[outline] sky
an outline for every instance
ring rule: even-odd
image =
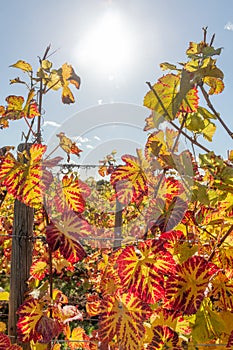
[[[58,68],[65,62],[70,63],[81,78],[81,86],[79,90],[72,89],[77,103],[70,105],[62,105],[60,92],[52,92],[45,97],[43,108],[43,140],[52,149],[57,144],[56,133],[63,131],[76,142],[83,151],[80,161],[84,163],[93,163],[114,149],[119,149],[118,158],[121,154],[133,152],[135,148],[143,147],[147,134],[143,132],[144,120],[150,113],[143,105],[143,99],[148,90],[147,81],[154,83],[165,73],[160,70],[159,64],[164,61],[175,63],[185,61],[185,53],[190,41],[200,42],[203,37],[202,27],[208,27],[208,40],[215,32],[215,47],[223,47],[222,53],[218,60],[218,65],[224,72],[225,91],[218,96],[210,97],[213,104],[231,130],[233,130],[232,100],[233,94],[233,60],[233,0],[198,0],[191,2],[184,0],[71,0],[63,1],[59,0],[37,1],[32,0],[8,1],[0,0],[0,27],[1,47],[0,70],[0,104],[4,105],[6,95],[25,95],[24,86],[9,85],[9,80],[21,75],[17,69],[8,67],[20,59],[28,61],[36,71],[38,64],[38,56],[42,57],[46,47],[51,43],[51,52],[55,52],[50,58],[53,62],[54,68]],[[0,147],[7,145],[16,145],[21,142],[22,131],[25,130],[25,123],[20,121],[10,123],[10,128],[0,131]],[[223,129],[217,132],[212,144],[204,143],[226,158],[227,150],[232,149],[232,141]]]

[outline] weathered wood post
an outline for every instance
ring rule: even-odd
[[[11,261],[10,284],[9,314],[8,327],[8,333],[11,338],[12,343],[17,342],[17,324],[18,318],[16,313],[19,307],[23,302],[25,293],[27,289],[27,285],[26,283],[30,275],[30,269],[32,261],[32,255],[33,241],[32,243],[33,230],[34,210],[16,199],[14,205],[14,216],[13,229],[12,246]],[[30,144],[21,144],[17,147],[19,152],[30,149]],[[26,343],[20,346],[22,346],[24,350],[30,350],[30,343]]]

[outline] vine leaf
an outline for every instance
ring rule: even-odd
[[[142,300],[148,303],[154,303],[164,298],[164,274],[172,274],[174,271],[175,263],[170,253],[163,248],[161,242],[154,240],[148,240],[145,242],[140,242],[138,246],[129,246],[124,249],[117,259],[118,271],[123,287],[133,293]]]
[[[69,83],[73,84],[78,90],[80,86],[80,77],[78,76],[77,75],[71,65],[69,65],[66,63],[62,65],[62,87],[63,85],[62,94],[62,102],[65,104],[75,103],[74,97],[69,87]]]
[[[177,113],[184,112],[196,112],[198,105],[198,98],[197,89],[193,87],[190,83],[190,78],[189,73],[182,69],[182,75],[178,74],[176,75],[172,73],[166,75],[160,78],[157,83],[152,86],[154,91],[150,90],[144,98],[144,106],[148,107],[154,111],[153,117],[156,121],[155,124],[157,125],[165,120],[171,120],[176,119]],[[154,90],[156,93],[155,95]]]
[[[59,325],[58,321],[48,317],[47,315],[43,315],[38,321],[36,324],[35,329],[39,336],[39,339],[40,343],[48,343],[54,338],[59,335],[62,329],[61,325]]]
[[[90,350],[89,343],[88,344],[89,339],[90,339],[88,335],[86,334],[84,329],[80,327],[75,327],[71,332],[68,326],[68,332],[72,334],[67,334],[68,343],[67,345],[69,346],[70,350],[83,349]]]
[[[196,312],[199,308],[205,296],[205,292],[212,277],[214,273],[216,273],[218,269],[215,265],[209,262],[200,256],[193,256],[180,265],[177,265],[176,269],[176,273],[174,275],[170,275],[167,281],[166,288],[167,308],[175,310],[180,310],[185,314],[190,315]]]
[[[67,162],[71,161],[70,160],[70,154],[75,154],[79,157],[82,150],[77,146],[75,142],[72,141],[72,140],[65,136],[64,132],[60,132],[60,133],[56,135],[60,140],[59,145],[66,153],[67,155]]]
[[[62,191],[66,201],[71,209],[79,213],[83,212],[85,208],[85,199],[89,196],[91,191],[88,185],[81,181],[72,174],[70,176],[66,175],[62,178]]]
[[[11,344],[9,337],[5,334],[4,333],[0,333],[0,349],[4,350],[8,350],[7,349]]]
[[[27,118],[31,119],[35,117],[40,115],[38,108],[38,106],[34,99],[35,94],[34,89],[31,89],[28,94],[28,96],[25,105],[23,105],[25,100],[22,96],[19,96],[11,95],[6,98],[7,105],[6,107],[2,106],[0,106],[0,127],[3,128],[8,127],[9,123],[8,121],[11,120],[17,120],[23,118]]]
[[[7,154],[0,164],[0,177],[2,184],[6,186],[8,192],[20,201],[31,207],[36,207],[42,203],[42,198],[45,185],[42,180],[42,157],[46,149],[45,145],[38,144],[34,144],[30,149],[29,156],[25,153],[24,155],[29,159],[26,164],[20,161],[15,160],[14,156],[10,153]]]
[[[171,230],[179,224],[183,218],[188,207],[187,203],[179,197],[174,196],[171,200],[164,200],[160,198],[154,199],[151,200],[150,205],[146,214],[147,221],[148,225],[153,234],[158,227],[162,233]]]
[[[30,64],[23,60],[19,60],[14,64],[10,65],[10,67],[17,68],[22,70],[26,72],[32,72],[32,68]]]
[[[47,241],[52,251],[56,251],[59,247],[60,252],[68,261],[72,262],[76,262],[83,259],[86,255],[86,253],[81,243],[80,244],[80,239],[84,238],[91,234],[91,228],[89,224],[83,219],[78,216],[73,212],[69,211],[69,212],[64,213],[60,219],[54,220],[47,226],[46,231]]]
[[[99,324],[99,335],[103,345],[109,343],[116,335],[118,347],[127,350],[137,350],[141,348],[143,339],[145,332],[143,321],[149,316],[150,312],[149,307],[133,294],[129,293],[120,295],[119,293],[115,296],[107,296],[102,302],[101,308],[102,312]]]
[[[153,330],[154,334],[153,338],[150,344],[149,343],[147,349],[150,350],[155,350],[159,349],[162,350],[166,347],[170,347],[175,350],[181,350],[182,348],[178,346],[178,340],[179,342],[178,334],[170,328],[166,326],[155,326]]]
[[[19,320],[17,326],[18,336],[20,341],[24,342],[28,342],[32,339],[35,343],[38,339],[38,334],[36,328],[37,325],[39,321],[43,316],[43,303],[37,299],[35,299],[31,297],[31,298],[27,299],[20,307],[18,310]]]
[[[30,275],[39,280],[42,280],[45,276],[48,271],[48,265],[46,261],[41,260],[37,260],[35,261],[34,261],[30,268]]]
[[[128,204],[128,203],[137,201],[141,197],[147,196],[148,190],[146,171],[147,164],[140,159],[141,156],[137,157],[130,155],[123,155],[122,160],[127,164],[118,166],[116,170],[113,173],[112,171],[110,180],[116,191],[117,197],[119,201],[123,204]]]

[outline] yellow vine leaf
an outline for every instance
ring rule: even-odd
[[[31,65],[23,60],[19,60],[14,64],[10,65],[10,67],[12,67],[20,69],[26,72],[32,72],[32,68]]]
[[[6,328],[6,324],[4,322],[0,322],[0,332],[5,332],[7,327]]]
[[[3,291],[1,291],[0,294],[0,301],[8,301],[9,299],[9,292]]]

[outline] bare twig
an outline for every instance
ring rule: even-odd
[[[211,102],[208,94],[202,85],[200,85],[200,88],[205,99],[208,106],[211,110],[218,120],[222,125],[223,127],[232,139],[233,139],[233,133],[228,127],[222,119],[217,111],[216,111]]]
[[[37,142],[40,143],[41,143],[42,139],[41,138],[41,116],[42,108],[43,90],[43,81],[41,77],[40,79],[39,97],[39,100],[38,107],[39,113],[37,127]],[[47,56],[50,49],[50,44],[46,49],[42,59],[40,57],[39,60],[41,66],[43,60],[45,60]]]

